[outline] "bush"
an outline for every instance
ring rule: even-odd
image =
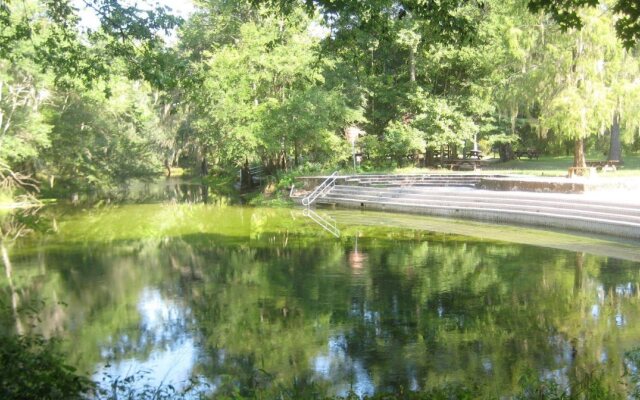
[[[93,391],[94,385],[89,379],[78,374],[74,368],[66,364],[63,355],[58,351],[56,340],[49,340],[39,335],[26,336],[18,335],[11,336],[0,336],[0,397],[5,400],[16,399],[80,399]]]

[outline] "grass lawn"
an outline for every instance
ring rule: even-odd
[[[530,160],[526,158],[519,160],[513,160],[503,163],[493,159],[488,159],[492,164],[482,169],[485,171],[499,171],[505,173],[515,173],[535,175],[563,176],[567,174],[568,168],[572,166],[573,156],[552,157],[550,156],[542,156],[537,160]],[[624,176],[640,176],[640,154],[624,156],[624,165],[614,172],[600,172],[601,176],[623,177]],[[588,155],[586,160],[605,160],[600,156]]]

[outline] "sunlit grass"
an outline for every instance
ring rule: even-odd
[[[572,166],[573,156],[541,156],[538,160],[534,159],[530,160],[526,158],[519,160],[517,159],[506,162],[500,162],[495,159],[489,159],[490,165],[482,170],[486,171],[499,171],[502,173],[516,173],[532,175],[557,176],[566,176],[568,168]],[[640,155],[627,155],[624,159],[624,164],[616,171],[598,172],[602,176],[620,177],[629,176],[640,176]],[[602,160],[603,158],[596,155],[587,155],[587,160]]]

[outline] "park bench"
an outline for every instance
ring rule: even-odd
[[[535,149],[529,148],[525,150],[515,150],[514,155],[519,159],[524,156],[527,156],[530,160],[534,158],[537,160],[539,156],[539,152]]]
[[[586,161],[587,168],[588,167],[594,167],[599,171],[616,171],[618,167],[622,165],[622,163],[618,160],[609,160],[603,161],[597,160],[599,161]]]
[[[587,166],[589,167],[570,167],[568,170],[568,178],[572,178],[576,176],[585,177],[593,177],[597,176],[596,168],[595,167],[591,167]]]

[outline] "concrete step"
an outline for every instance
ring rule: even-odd
[[[522,207],[556,209],[563,210],[566,212],[571,212],[575,210],[617,215],[633,218],[640,218],[640,209],[628,206],[593,204],[582,204],[577,207],[569,207],[566,202],[535,200],[483,198],[476,196],[440,196],[436,194],[428,196],[420,195],[386,195],[359,193],[333,192],[327,195],[327,199],[346,198],[361,198],[369,200],[378,198],[382,200],[399,200],[427,204],[441,203],[453,205],[459,204],[461,207],[469,205],[476,206],[497,205],[498,204],[511,207]]]
[[[462,186],[477,187],[479,182],[480,181],[466,180],[458,180],[450,181],[412,181],[408,182],[396,181],[386,181],[364,182],[352,182],[351,186],[383,187],[409,187],[413,186],[418,187],[435,187]]]
[[[366,205],[375,204],[384,204],[389,205],[393,204],[402,205],[406,205],[418,208],[430,208],[467,209],[488,210],[514,212],[522,212],[533,215],[542,214],[562,216],[573,216],[628,223],[632,225],[640,226],[640,218],[628,216],[623,219],[610,219],[606,217],[617,218],[616,214],[571,210],[558,208],[528,207],[525,206],[521,207],[496,203],[482,204],[469,203],[459,204],[444,202],[438,202],[426,203],[411,201],[411,199],[394,198],[367,198],[367,196],[362,196],[358,197],[335,197],[323,198],[321,202],[328,203],[344,202],[351,203],[358,203]]]
[[[395,176],[371,174],[345,177],[322,198],[316,201],[321,204],[335,204],[345,207],[374,210],[402,212],[525,225],[551,227],[618,236],[640,240],[640,203],[634,198],[612,193],[608,196],[594,193],[580,194],[547,193],[515,191],[495,191],[475,189],[482,178],[491,177],[504,177],[504,175],[460,174],[399,175]]]
[[[395,178],[384,177],[368,178],[346,178],[344,182],[353,183],[376,182],[425,182],[453,181],[474,181],[478,182],[483,179],[483,177],[467,176],[440,176],[436,177],[429,177]]]
[[[345,176],[346,179],[355,179],[378,178],[412,178],[421,177],[425,178],[440,177],[470,177],[507,176],[502,174],[489,174],[467,173],[432,173],[430,174],[397,174],[393,175],[385,174],[370,174],[348,175]]]
[[[411,182],[407,183],[397,182],[369,182],[361,183],[357,186],[378,188],[382,188],[403,187],[470,187],[475,188],[478,182],[468,181],[457,181],[435,182],[428,182]]]
[[[489,209],[520,210],[530,212],[547,213],[609,219],[612,220],[640,223],[640,217],[637,213],[622,209],[620,210],[600,208],[589,208],[583,207],[571,209],[541,204],[516,204],[505,202],[450,201],[451,200],[428,200],[409,198],[390,198],[365,196],[362,195],[358,196],[327,196],[321,203],[338,204],[343,200],[349,200],[365,202],[382,202],[380,203],[390,202],[402,204],[411,204],[422,207],[440,206],[461,209],[467,208],[476,209]]]
[[[379,184],[383,183],[386,184],[406,185],[419,184],[431,184],[464,183],[472,183],[476,184],[480,182],[480,179],[470,178],[461,179],[461,178],[456,179],[438,178],[437,179],[411,180],[406,180],[402,179],[396,180],[383,179],[367,180],[357,180],[346,182],[349,185],[356,185]]]
[[[396,201],[373,201],[342,198],[338,204],[346,207],[359,208],[364,204],[365,209],[415,213],[460,218],[476,219],[497,222],[502,222],[567,229],[626,237],[640,240],[640,223],[576,215],[567,215],[566,210],[557,210],[553,212],[535,212],[524,210],[512,210],[500,208],[492,208],[468,207],[464,208],[447,206],[416,203],[408,203]]]
[[[383,179],[384,180],[426,180],[449,179],[482,179],[488,177],[481,175],[427,175],[423,176],[377,176],[369,177],[353,176],[345,177],[345,181],[370,181]]]
[[[518,203],[554,203],[564,208],[570,208],[574,206],[587,207],[599,206],[619,209],[626,209],[634,215],[640,215],[640,208],[637,203],[628,203],[624,201],[617,201],[614,196],[611,202],[585,198],[578,195],[564,194],[553,194],[529,192],[501,192],[481,190],[437,190],[426,188],[388,188],[356,187],[344,185],[336,185],[331,193],[358,194],[366,194],[374,196],[392,196],[396,197],[409,196],[417,196],[426,199],[434,198],[441,199],[476,199],[480,201],[507,200]]]
[[[406,175],[362,175],[348,176],[344,178],[345,183],[358,184],[380,182],[390,183],[397,182],[405,183],[412,182],[437,182],[444,181],[448,182],[455,181],[467,181],[478,182],[483,178],[495,175],[465,174],[431,174],[415,175],[410,174]]]
[[[535,213],[544,213],[602,219],[640,224],[640,215],[637,210],[631,209],[596,206],[591,207],[568,208],[563,204],[543,203],[537,204],[532,202],[526,203],[513,203],[515,202],[481,199],[460,199],[448,198],[442,199],[405,196],[400,197],[359,194],[340,194],[330,193],[321,201],[328,203],[338,203],[343,200],[353,201],[407,204],[422,207],[448,207],[458,209],[497,209],[515,211],[523,211]]]
[[[559,209],[566,213],[577,211],[606,214],[632,218],[640,218],[640,207],[636,204],[602,202],[580,198],[574,195],[555,196],[526,193],[494,192],[474,190],[458,190],[454,191],[438,190],[426,190],[413,188],[401,189],[372,188],[362,187],[336,186],[328,195],[328,199],[345,198],[361,198],[369,201],[377,199],[381,201],[396,200],[403,202],[413,202],[421,204],[431,204],[440,203],[465,207],[487,207],[493,205],[498,205],[502,207],[520,207],[552,209]]]

